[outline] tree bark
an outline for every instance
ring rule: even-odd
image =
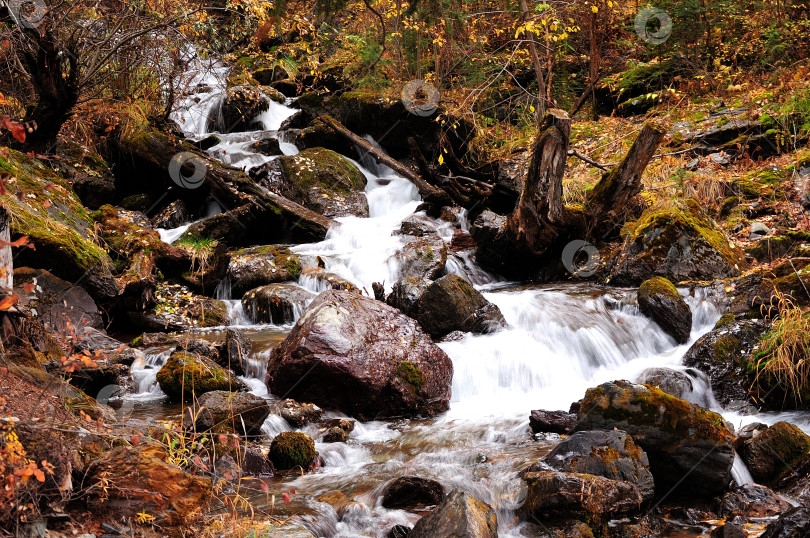
[[[619,164],[610,171],[605,172],[586,198],[585,209],[589,221],[590,235],[596,239],[604,239],[616,226],[616,218],[628,202],[642,190],[642,174],[658,147],[665,133],[657,126],[649,123],[644,126],[628,152]]]
[[[506,224],[507,233],[516,241],[524,245],[535,255],[540,255],[546,251],[552,237],[557,235],[556,229],[564,224],[565,210],[562,203],[562,183],[567,157],[571,125],[571,121],[564,110],[550,109],[543,118],[539,134],[534,144],[533,153],[523,191],[515,209]]]
[[[529,49],[535,71],[536,78],[538,85],[538,105],[536,115],[536,122],[539,124],[546,112],[546,95],[547,91],[542,68],[533,35],[529,41]],[[527,0],[521,0],[521,7],[523,14],[523,21],[526,22],[529,20],[529,13]]]

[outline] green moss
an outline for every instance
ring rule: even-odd
[[[739,339],[729,335],[718,337],[714,344],[714,353],[717,358],[722,361],[729,361],[734,357],[739,348],[741,343]]]
[[[149,195],[145,194],[138,194],[134,195],[128,196],[121,200],[120,205],[125,209],[135,211],[145,211],[152,205]]]
[[[725,199],[718,212],[720,217],[725,217],[731,214],[732,210],[740,204],[740,198],[736,196],[732,196]]]
[[[740,252],[731,245],[725,235],[702,211],[696,200],[690,199],[685,202],[685,207],[678,206],[662,209],[653,209],[645,211],[637,221],[626,224],[622,231],[622,235],[630,238],[634,241],[640,241],[653,230],[662,229],[665,233],[668,229],[679,234],[681,230],[689,232],[692,237],[701,240],[717,252],[729,265],[742,264],[742,257]],[[679,238],[674,235],[663,233],[656,240],[657,245],[668,250]]]
[[[663,277],[654,277],[642,283],[638,293],[639,299],[649,298],[653,296],[663,296],[668,297],[677,301],[681,300],[681,296],[672,282]]]
[[[300,467],[305,470],[317,454],[313,440],[306,434],[299,432],[289,432],[283,432],[276,436],[271,443],[269,457],[276,469],[281,470],[288,470]]]
[[[231,390],[231,377],[227,371],[206,358],[185,352],[177,352],[172,354],[157,374],[156,379],[162,389],[171,400],[178,401],[181,397],[188,399],[215,390]]]
[[[279,157],[278,161],[283,169],[285,176],[292,186],[294,199],[302,199],[311,188],[318,187],[343,194],[364,189],[366,182],[366,178],[358,168],[336,152],[323,148],[309,148],[294,156]]]
[[[730,325],[735,322],[736,318],[731,312],[727,312],[718,320],[714,328],[716,330]]]
[[[132,340],[129,346],[134,348],[141,347],[143,344],[143,335],[140,335]]]
[[[52,264],[63,268],[70,273],[83,272],[90,269],[108,271],[112,269],[112,262],[104,249],[93,241],[93,227],[90,217],[68,184],[38,160],[13,150],[4,148],[0,161],[0,169],[11,174],[12,178],[5,182],[6,194],[1,197],[2,204],[10,214],[11,226],[13,234],[29,236],[39,252],[47,253]]]
[[[410,385],[416,388],[420,388],[425,383],[426,379],[425,375],[421,369],[415,364],[409,361],[402,361],[397,368],[397,372],[400,378]]]

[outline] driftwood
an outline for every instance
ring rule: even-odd
[[[349,130],[340,122],[328,115],[321,115],[319,119],[362,151],[374,158],[376,162],[386,165],[399,174],[412,182],[417,188],[424,201],[440,207],[450,201],[446,194],[440,189],[431,185],[421,176],[406,166],[391,157],[368,141]]]

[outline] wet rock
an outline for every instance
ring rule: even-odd
[[[384,303],[349,292],[332,290],[320,294],[307,309],[284,341],[272,352],[268,367],[267,384],[272,392],[290,395],[298,400],[311,401],[320,406],[336,408],[362,419],[397,416],[435,415],[447,409],[452,379],[452,363],[445,353],[433,343],[414,321]],[[300,383],[302,376],[306,376],[306,383]]]
[[[322,148],[310,148],[294,156],[283,156],[250,170],[250,175],[262,185],[274,192],[327,217],[357,216],[368,217],[368,204],[363,191],[367,181],[365,176],[356,166],[334,151]]]
[[[423,214],[419,213],[410,216],[403,220],[399,230],[399,233],[403,235],[408,235],[416,237],[435,235],[437,230],[437,227],[434,221]]]
[[[708,280],[737,276],[745,265],[743,253],[729,242],[724,234],[709,217],[705,215],[696,203],[688,203],[686,208],[675,208],[645,211],[639,220],[627,224],[624,243],[616,258],[609,262],[611,283],[618,285],[630,285],[637,284],[654,276],[662,276],[676,282],[687,280]]]
[[[692,324],[692,312],[673,284],[664,277],[655,277],[644,282],[638,290],[638,302],[641,313],[655,321],[662,330],[674,338],[677,343],[683,344],[689,341]]]
[[[810,535],[810,508],[806,507],[795,507],[785,512],[774,522],[770,524],[760,538],[795,538],[804,537]]]
[[[270,448],[269,457],[276,469],[281,470],[288,470],[300,467],[300,468],[307,469],[312,461],[317,455],[315,448],[314,441],[306,434],[299,432],[282,432],[273,439]]]
[[[742,446],[740,455],[754,478],[759,483],[771,483],[777,480],[794,466],[804,456],[810,452],[810,437],[794,425],[786,422],[780,421],[768,428],[763,432],[745,441]]]
[[[408,535],[409,538],[435,538],[441,536],[462,536],[470,538],[494,538],[498,537],[497,528],[497,519],[495,511],[488,505],[464,491],[455,489],[432,512],[418,521]]]
[[[280,148],[279,139],[271,137],[267,137],[250,145],[251,150],[266,156],[276,156],[283,155],[283,152]]]
[[[124,364],[118,363],[114,361],[101,359],[97,356],[88,358],[89,362],[83,364],[75,371],[63,374],[71,385],[92,396],[98,395],[103,388],[112,385],[117,385],[125,388],[129,386],[130,382],[129,374],[131,369]],[[57,375],[64,372],[64,364],[60,361],[51,361],[44,366],[47,372]]]
[[[270,104],[258,88],[247,86],[239,86],[228,89],[220,108],[220,118],[217,126],[221,132],[228,133],[249,131],[255,129],[254,121],[259,114],[268,110]]]
[[[527,498],[520,510],[539,519],[550,517],[557,517],[561,514],[572,515],[577,514],[581,515],[588,514],[600,516],[624,514],[639,510],[645,500],[636,486],[628,482],[613,480],[599,476],[549,470],[523,472],[521,476],[528,486]]]
[[[190,212],[183,200],[175,200],[159,212],[151,219],[152,228],[174,229],[184,224],[190,220]]]
[[[217,460],[214,469],[214,474],[215,478],[231,482],[237,482],[241,477],[241,468],[231,455],[224,455]]]
[[[746,401],[750,398],[748,392],[752,382],[748,372],[748,366],[761,335],[765,330],[765,323],[761,320],[734,321],[715,329],[701,337],[684,355],[684,365],[696,368],[707,374],[716,399],[721,405],[726,406],[735,401]]]
[[[456,330],[484,334],[494,332],[504,327],[506,323],[498,307],[488,301],[467,281],[457,275],[446,275],[430,285],[418,301],[417,318],[422,327],[436,339]]]
[[[388,538],[403,538],[407,537],[411,529],[403,525],[394,525],[390,530],[386,536]]]
[[[680,399],[689,400],[693,390],[693,386],[691,378],[683,372],[668,368],[648,368],[641,372],[637,378],[636,382],[640,384],[648,384],[656,387],[660,389],[664,392]]]
[[[247,476],[258,477],[273,477],[275,473],[271,462],[261,451],[255,448],[247,448],[242,459],[242,465],[241,469],[243,474]]]
[[[633,384],[626,381],[613,381],[587,391],[581,406],[576,430],[618,429],[627,432],[647,454],[657,490],[666,491],[680,482],[692,497],[710,497],[724,491],[730,481],[734,454],[732,445],[734,438],[720,415],[665,393],[655,387]],[[684,475],[691,476],[690,480],[682,482]]]
[[[354,429],[355,421],[350,419],[332,419],[321,422],[320,426],[322,430],[325,429],[322,439],[323,442],[344,442],[348,440],[351,432]]]
[[[319,118],[315,118],[308,126],[300,131],[295,139],[295,145],[301,150],[319,147],[328,149],[345,156],[356,158],[356,152],[353,145],[349,142],[341,135],[336,132]]]
[[[230,391],[247,390],[246,384],[209,359],[184,352],[174,352],[157,374],[156,378],[163,392],[173,401],[178,401],[182,398],[187,399],[212,391]]]
[[[74,351],[80,353],[86,351],[96,356],[114,363],[130,366],[139,355],[137,351],[117,340],[108,336],[102,332],[91,327],[85,327],[75,332],[76,336],[73,346]]]
[[[389,509],[403,509],[411,512],[425,509],[426,507],[438,505],[444,497],[444,487],[437,481],[421,477],[406,476],[395,479],[391,484],[387,486],[383,495],[382,506]]]
[[[475,249],[477,245],[474,239],[470,233],[463,230],[459,229],[455,230],[449,246],[449,252],[458,252]]]
[[[748,534],[743,531],[740,527],[731,523],[726,523],[721,526],[714,529],[711,533],[711,538],[747,538]]]
[[[329,290],[339,290],[360,293],[360,291],[354,284],[335,274],[318,268],[320,269],[309,269],[304,272],[304,278],[315,284],[315,288],[320,291]]]
[[[442,239],[435,235],[427,235],[423,237],[415,237],[393,256],[400,266],[400,273],[403,278],[429,279],[433,280],[446,273],[445,265],[447,260],[447,246]]]
[[[736,516],[740,516],[746,519],[770,517],[779,515],[789,508],[790,504],[785,501],[768,488],[758,484],[744,484],[728,492],[723,496],[720,507],[720,514],[730,519]]]
[[[302,265],[298,256],[290,252],[289,247],[276,245],[254,247],[238,250],[232,253],[227,273],[233,296],[240,296],[251,289],[270,284],[295,280],[301,275]]]
[[[211,431],[215,433],[231,433],[236,432],[243,435],[261,435],[261,427],[271,412],[270,404],[265,399],[247,392],[233,392],[216,390],[204,393],[196,400],[194,419],[194,424],[197,432]]]
[[[543,460],[544,464],[556,470],[574,473],[595,475],[632,484],[636,487],[643,502],[651,499],[654,493],[653,477],[649,470],[649,461],[644,451],[636,445],[631,437],[623,431],[579,431],[563,439]]]
[[[254,323],[269,323],[280,325],[294,322],[298,314],[316,297],[314,293],[295,284],[277,283],[260,287],[246,292],[242,298],[243,311],[249,316]]]
[[[321,408],[311,403],[300,403],[291,399],[287,399],[280,403],[280,407],[275,410],[281,416],[294,428],[300,428],[307,424],[319,421],[323,412]]]
[[[755,422],[747,425],[741,428],[740,429],[735,440],[734,447],[738,452],[742,450],[742,447],[745,442],[762,433],[768,428],[767,424]]]
[[[135,518],[138,512],[145,512],[157,516],[158,522],[176,525],[192,522],[204,514],[209,501],[213,485],[210,479],[192,475],[167,462],[169,454],[160,446],[143,444],[135,447],[116,447],[93,463],[84,481],[84,495],[87,503],[92,509],[129,518]]]
[[[547,433],[566,434],[573,429],[577,421],[577,415],[574,413],[568,413],[564,411],[556,411],[534,410],[530,413],[529,426],[534,433]]]
[[[45,269],[39,269],[21,268],[14,271],[15,286],[20,286],[24,284],[31,284],[35,286],[31,294],[20,294],[24,303],[35,309],[37,314],[47,331],[52,331],[67,336],[86,327],[97,329],[103,329],[101,312],[93,299],[85,289],[55,276]]]
[[[152,332],[167,331],[183,331],[191,327],[207,327],[222,326],[227,324],[227,306],[221,301],[193,293],[189,288],[183,285],[159,283],[156,288],[155,295],[156,305],[144,312],[136,311],[127,311],[127,319],[139,329]]]
[[[225,368],[231,370],[238,375],[244,375],[247,369],[252,342],[243,331],[235,329],[227,329],[224,343],[219,350],[216,362]]]
[[[418,310],[418,301],[430,285],[431,281],[425,278],[405,277],[394,283],[391,293],[387,296],[385,302],[391,306],[397,308],[406,315],[412,318],[416,318]]]

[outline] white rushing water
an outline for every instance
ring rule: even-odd
[[[634,291],[598,288],[592,285],[523,286],[506,283],[477,266],[469,252],[449,255],[445,270],[468,279],[501,309],[509,327],[489,335],[466,335],[459,340],[440,343],[455,366],[450,411],[432,420],[358,423],[348,443],[315,443],[326,464],[322,469],[290,481],[304,499],[303,511],[318,514],[301,516],[318,536],[384,536],[394,524],[412,525],[419,516],[380,507],[380,496],[387,481],[403,474],[433,477],[449,487],[464,487],[497,509],[500,536],[533,535],[531,522],[518,522],[514,512],[522,490],[517,470],[540,457],[548,445],[533,441],[527,432],[530,409],[566,410],[590,388],[615,379],[636,380],[644,369],[662,367],[684,371],[683,356],[694,341],[711,329],[721,314],[723,298],[699,291],[685,297],[695,315],[690,342],[680,346],[637,309]],[[326,270],[370,292],[372,282],[384,282],[388,289],[400,276],[402,264],[397,255],[407,239],[394,234],[404,219],[414,214],[421,200],[414,184],[365,158],[355,163],[365,175],[370,218],[343,217],[322,242],[294,246],[292,250],[303,257],[322,257]],[[263,129],[254,132],[219,135],[221,141],[208,152],[226,163],[248,169],[273,159],[251,151],[250,144],[267,137],[279,138],[279,125],[295,111],[290,107],[272,102],[268,111],[257,118]],[[189,136],[201,138],[209,134],[224,87],[225,72],[214,62],[197,80],[200,90],[185,101],[188,109],[174,118]],[[719,408],[705,379],[690,375],[694,387],[687,399],[719,411],[737,427],[755,421],[774,423],[778,416],[740,416]],[[289,330],[289,326],[254,325],[224,280],[216,295],[227,303],[231,325],[257,333]],[[244,378],[254,393],[269,396],[263,383],[268,352],[255,355]],[[317,494],[342,490],[360,503],[339,516],[329,504],[315,500]],[[132,371],[143,393],[154,394],[154,368],[161,360],[156,356]],[[281,417],[271,416],[262,428],[268,439],[291,428]],[[297,284],[313,292],[324,291],[326,284],[305,270]],[[752,479],[738,457],[732,473],[740,484]],[[440,236],[449,242],[454,228],[446,222],[432,221]],[[298,150],[282,134],[280,140],[283,153],[293,155]],[[470,227],[463,210],[457,216],[462,229]],[[177,230],[161,232],[167,243],[177,234]],[[317,426],[309,425],[303,430],[318,438]],[[296,319],[311,300],[296,306]]]

